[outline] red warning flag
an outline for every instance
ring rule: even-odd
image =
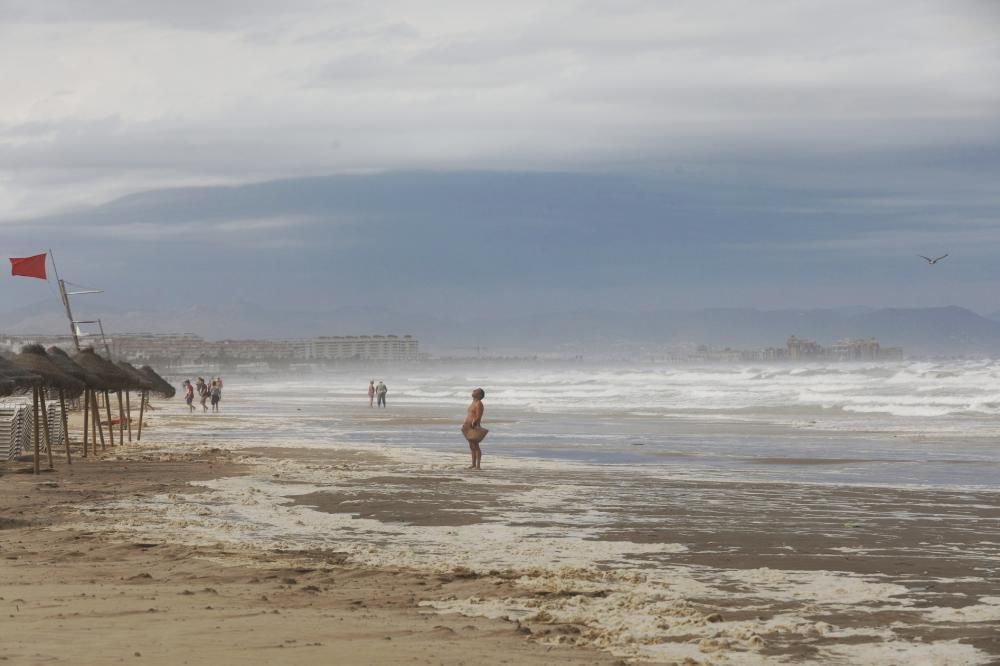
[[[23,276],[43,279],[47,279],[46,268],[46,253],[41,254],[28,257],[14,258],[10,258],[12,275],[15,276]]]

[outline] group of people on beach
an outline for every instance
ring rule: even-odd
[[[488,429],[482,427],[481,422],[484,412],[483,400],[486,392],[481,388],[475,388],[471,394],[472,400],[467,410],[466,418],[462,425],[461,430],[470,447],[471,463],[467,469],[480,470],[482,453],[480,444],[488,433]],[[377,385],[373,379],[369,382],[368,391],[369,404],[373,409],[375,398],[379,407],[386,408],[385,397],[388,390],[384,382],[380,380]]]
[[[370,407],[375,407],[374,402],[377,396],[377,403],[379,407],[386,408],[386,394],[388,390],[386,386],[381,379],[376,386],[374,379],[371,379],[368,390],[369,403]]]
[[[211,401],[212,412],[216,412],[220,411],[219,404],[221,402],[223,383],[221,377],[217,377],[211,380],[211,383],[206,382],[204,378],[199,376],[193,385],[190,380],[185,379],[183,383],[184,397],[190,412],[195,412],[194,401],[196,393],[199,398],[200,404],[205,412],[209,411],[207,402]]]

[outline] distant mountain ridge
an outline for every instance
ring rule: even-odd
[[[785,310],[730,309],[722,308],[684,311],[620,312],[583,310],[500,318],[483,317],[452,320],[374,307],[351,307],[325,311],[279,310],[243,303],[220,306],[200,305],[173,311],[150,311],[107,308],[100,314],[110,335],[119,332],[191,332],[209,339],[244,338],[298,338],[322,335],[390,334],[418,336],[424,350],[441,353],[485,347],[507,353],[540,353],[574,347],[593,353],[623,344],[664,346],[690,344],[752,348],[783,345],[789,335],[808,337],[825,345],[846,337],[877,337],[883,346],[901,346],[912,355],[1000,355],[1000,322],[961,307]],[[43,303],[0,313],[0,333],[64,333],[68,327],[58,303]]]

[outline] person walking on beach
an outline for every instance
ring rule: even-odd
[[[369,404],[370,408],[374,407],[374,399],[376,391],[375,386],[373,378],[370,382],[368,389]]]
[[[384,383],[380,380],[378,384],[375,389],[377,397],[377,405],[385,409],[386,405],[386,394],[388,389]]]
[[[484,412],[483,400],[486,392],[481,388],[477,388],[472,393],[472,401],[468,407],[466,419],[462,426],[462,432],[469,444],[472,461],[468,469],[481,470],[480,466],[482,455],[480,444],[489,431],[481,426],[481,422]]]
[[[204,412],[208,411],[207,399],[208,399],[210,392],[209,386],[208,386],[203,377],[198,377],[196,387],[200,402]]]
[[[217,379],[212,381],[212,385],[210,391],[210,397],[213,413],[219,411],[219,403],[221,399],[221,380]]]
[[[190,413],[194,411],[193,401],[194,397],[194,389],[189,379],[185,379],[183,383],[184,395],[185,400],[189,408]]]

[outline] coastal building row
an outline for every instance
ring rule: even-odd
[[[327,336],[306,339],[286,340],[232,340],[210,341],[193,334],[128,334],[109,337],[107,341],[113,358],[132,361],[165,361],[175,364],[194,363],[209,360],[220,362],[313,362],[351,360],[376,361],[413,361],[420,357],[418,340],[410,335],[401,336],[391,335]],[[15,351],[27,344],[57,345],[66,348],[73,344],[69,336],[36,336],[0,336],[0,347]]]
[[[761,349],[744,350],[727,348],[717,349],[702,345],[697,348],[695,354],[688,357],[688,360],[703,360],[717,362],[768,362],[791,361],[832,361],[836,362],[865,361],[899,361],[904,359],[904,350],[899,346],[883,347],[875,337],[841,340],[827,347],[807,338],[792,335],[788,338],[784,347],[769,347]]]

